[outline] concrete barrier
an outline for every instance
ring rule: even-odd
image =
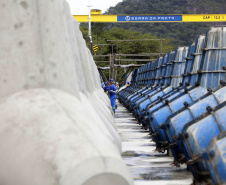
[[[80,84],[82,90],[86,90],[82,93],[80,95],[84,104],[87,104],[87,109],[94,108],[91,112],[95,110],[101,120],[97,121],[99,122],[102,120],[105,125],[112,134],[117,143],[120,149],[121,147],[121,141],[114,124],[114,119],[112,115],[110,103],[109,99],[104,92],[99,82],[97,67],[93,60],[92,56],[86,46],[85,40],[83,38],[82,34],[79,29],[79,25],[77,21],[72,17],[70,13],[68,4],[64,3],[65,9],[66,21],[69,29],[68,30],[72,37],[71,41],[73,41],[72,46],[74,53],[74,59],[76,66],[79,70],[77,73],[79,77],[81,76],[82,83]],[[86,100],[88,95],[88,101]],[[92,103],[92,105],[88,104]]]
[[[0,3],[2,20],[0,27],[0,72],[1,76],[0,85],[0,156],[0,184],[9,185],[21,184],[26,185],[73,185],[128,185],[133,183],[129,170],[123,162],[120,153],[120,139],[114,127],[109,101],[96,80],[98,71],[85,45],[81,46],[82,39],[81,34],[76,31],[68,10],[68,6],[63,0],[41,0],[37,1],[27,0],[19,1],[9,0]]]

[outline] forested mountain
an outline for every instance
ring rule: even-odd
[[[92,23],[92,32],[94,44],[117,44],[114,42],[107,42],[107,40],[117,40],[140,39],[166,39],[163,44],[163,53],[166,53],[173,49],[176,49],[176,46],[187,46],[195,41],[196,37],[201,34],[205,34],[212,25],[226,24],[226,23],[120,23],[114,24]],[[226,0],[124,0],[120,3],[118,3],[115,7],[111,7],[106,14],[219,14],[217,13],[226,14]],[[155,53],[160,51],[160,42],[156,41],[146,42],[121,42],[113,48],[113,53],[127,54],[148,53]],[[97,55],[104,55],[112,53],[112,48],[108,46],[100,46]],[[87,44],[89,43],[87,24],[81,24],[80,27]],[[95,58],[95,61],[107,61],[110,59],[106,57],[104,58]],[[117,81],[122,75],[124,70],[119,69],[117,77]],[[138,59],[150,59],[153,57],[135,57]],[[109,63],[98,63],[98,66],[107,66]],[[121,59],[135,59],[132,57],[121,57]],[[108,71],[104,71],[105,75],[108,76]],[[140,63],[135,60],[131,63]],[[127,62],[121,62],[121,64],[127,64]]]
[[[226,0],[124,0],[120,3],[119,3],[114,7],[109,8],[106,14],[226,14]],[[194,41],[197,36],[201,34],[205,34],[209,29],[212,25],[219,25],[225,23],[119,23],[115,24],[110,24],[104,29],[109,29],[113,27],[118,27],[126,29],[130,29],[136,31],[141,31],[144,33],[151,33],[156,36],[160,37],[169,38],[174,38],[174,42],[177,46],[180,45],[187,45]]]

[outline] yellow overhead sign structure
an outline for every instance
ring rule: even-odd
[[[193,14],[173,15],[102,15],[100,10],[93,10],[93,13],[91,10],[91,22],[114,23],[126,23],[130,22],[135,23],[140,23],[145,22],[143,23],[152,22],[226,22],[226,14]],[[88,22],[88,15],[74,15],[74,18],[79,22]]]
[[[104,22],[102,23],[107,22],[117,22],[117,15],[93,15],[92,13],[91,18],[91,22]],[[74,15],[74,18],[79,22],[88,23],[89,19],[88,21],[88,15]]]
[[[183,20],[181,21],[186,22],[226,22],[226,14],[205,14],[207,15],[203,14],[186,14],[188,15],[183,15]]]

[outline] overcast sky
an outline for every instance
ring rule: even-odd
[[[122,2],[122,0],[67,0],[70,6],[71,12],[74,15],[88,15],[88,7],[87,7],[89,3],[92,5],[91,9],[101,9],[103,14],[109,7],[114,6],[119,2]]]

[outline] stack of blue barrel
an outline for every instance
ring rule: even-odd
[[[171,51],[163,57],[159,57],[156,61],[152,61],[137,70],[136,75],[130,87],[123,90],[118,94],[119,101],[123,103],[128,109],[132,111],[144,129],[149,129],[152,139],[156,144],[157,151],[162,152],[166,150],[170,150],[175,160],[174,163],[177,167],[181,164],[187,164],[194,177],[194,181],[218,184],[226,184],[226,85],[226,27],[222,26],[210,28],[207,34],[198,36],[195,42],[188,47],[178,47],[175,51]]]

